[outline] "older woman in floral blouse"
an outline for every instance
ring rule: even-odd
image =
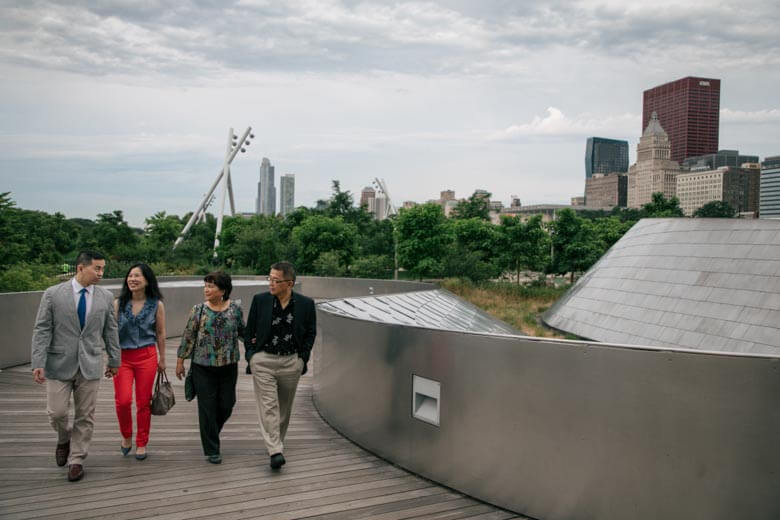
[[[233,283],[227,273],[217,271],[209,274],[204,278],[204,290],[205,302],[195,305],[190,313],[177,354],[176,376],[181,379],[185,373],[184,360],[192,356],[192,376],[197,397],[200,433],[203,450],[208,461],[215,464],[222,463],[219,434],[231,413],[236,400],[236,386],[238,374],[239,349],[238,340],[244,336],[244,322],[240,305],[229,299]]]

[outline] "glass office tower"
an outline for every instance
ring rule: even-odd
[[[587,139],[586,147],[585,162],[586,178],[592,178],[594,173],[624,173],[628,171],[628,142],[624,140],[618,140],[599,137],[591,137]]]

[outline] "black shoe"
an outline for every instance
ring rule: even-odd
[[[282,467],[286,462],[284,456],[280,453],[278,453],[270,456],[270,467],[273,469],[278,469]]]
[[[214,455],[210,455],[207,457],[207,461],[213,464],[221,464],[222,460],[222,458],[220,454],[216,454]]]
[[[56,445],[55,456],[56,464],[61,467],[66,465],[70,451],[70,440],[68,442]]]

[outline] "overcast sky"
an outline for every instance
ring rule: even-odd
[[[445,188],[464,198],[480,187],[506,203],[516,194],[524,204],[565,203],[584,190],[584,141],[591,135],[629,140],[632,163],[641,131],[642,90],[686,76],[721,78],[720,148],[761,156],[780,155],[780,3],[774,0],[710,1],[553,1],[470,0],[394,2],[319,0],[164,1],[150,0],[0,1],[0,191],[10,191],[20,207],[89,218],[119,208],[136,227],[158,210],[180,215],[193,210],[221,168],[229,127],[240,133],[251,125],[256,137],[246,153],[237,156],[231,167],[239,211],[253,211],[261,158],[268,156],[279,174],[296,175],[296,205],[309,205],[330,195],[331,180],[336,179],[356,197],[374,177],[384,178],[394,201],[436,199]]]

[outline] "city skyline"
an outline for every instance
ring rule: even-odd
[[[765,158],[780,154],[780,100],[775,91],[780,79],[780,47],[772,23],[780,17],[780,8],[774,2],[654,2],[581,1],[571,4],[440,1],[386,4],[375,2],[290,2],[274,6],[256,0],[244,0],[215,7],[197,2],[173,6],[152,1],[137,6],[111,1],[99,3],[47,1],[5,9],[6,28],[0,35],[0,71],[7,80],[0,85],[0,170],[2,186],[21,207],[86,218],[119,209],[135,227],[158,211],[181,215],[193,210],[223,164],[225,129],[252,126],[256,139],[231,165],[237,212],[254,210],[258,165],[262,157],[272,157],[281,172],[296,172],[296,205],[310,206],[330,196],[334,178],[356,198],[373,177],[385,178],[395,203],[435,199],[442,189],[453,189],[461,198],[483,188],[507,206],[514,194],[526,205],[565,203],[583,192],[583,149],[588,136],[603,136],[629,141],[629,162],[634,164],[642,117],[642,92],[687,76],[721,79],[719,147]]]

